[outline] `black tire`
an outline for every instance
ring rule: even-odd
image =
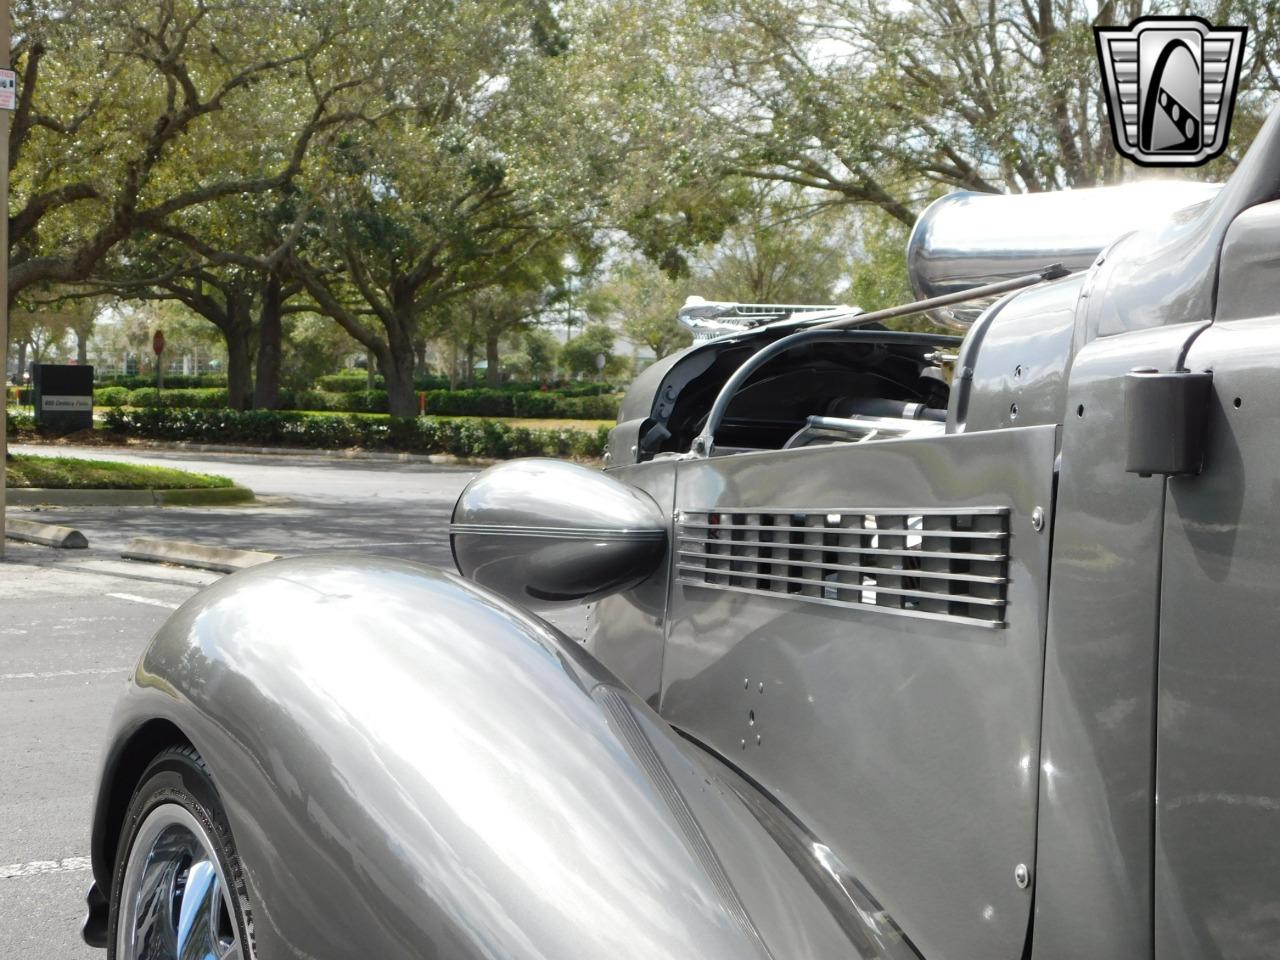
[[[229,907],[221,917],[234,930],[243,960],[254,958],[251,912],[239,859],[223,805],[203,760],[195,749],[189,746],[174,746],[158,754],[145,770],[126,811],[115,859],[109,903],[107,953],[108,960],[134,960],[119,954],[119,929],[127,867],[141,828],[155,815],[162,816],[175,805],[191,816],[211,843],[200,840],[202,846],[210,847],[228,897]]]

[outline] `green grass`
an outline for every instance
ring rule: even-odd
[[[6,470],[7,486],[15,488],[63,489],[149,489],[156,490],[222,488],[234,486],[232,480],[227,477],[197,473],[172,468],[74,458],[16,455],[8,462]]]

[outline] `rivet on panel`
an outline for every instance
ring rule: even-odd
[[[1014,874],[1015,882],[1019,889],[1025,889],[1029,886],[1030,878],[1029,868],[1024,864],[1019,863],[1015,868]]]
[[[1045,524],[1045,515],[1044,510],[1038,506],[1033,509],[1031,516],[1031,522],[1033,529],[1037,532],[1042,532]]]
[[[758,692],[762,694],[765,689],[765,685],[762,680],[758,685]]]

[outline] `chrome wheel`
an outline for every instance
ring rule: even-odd
[[[176,803],[164,803],[151,810],[136,833],[122,879],[115,956],[119,960],[246,960],[235,923],[231,894],[212,841],[203,825],[184,807]]]

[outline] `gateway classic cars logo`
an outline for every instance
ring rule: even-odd
[[[1229,130],[1246,33],[1245,27],[1214,27],[1203,19],[1192,17],[1142,17],[1125,28],[1101,27],[1094,29],[1114,140],[1118,152],[1139,164],[1153,166],[1197,166],[1223,153]]]

